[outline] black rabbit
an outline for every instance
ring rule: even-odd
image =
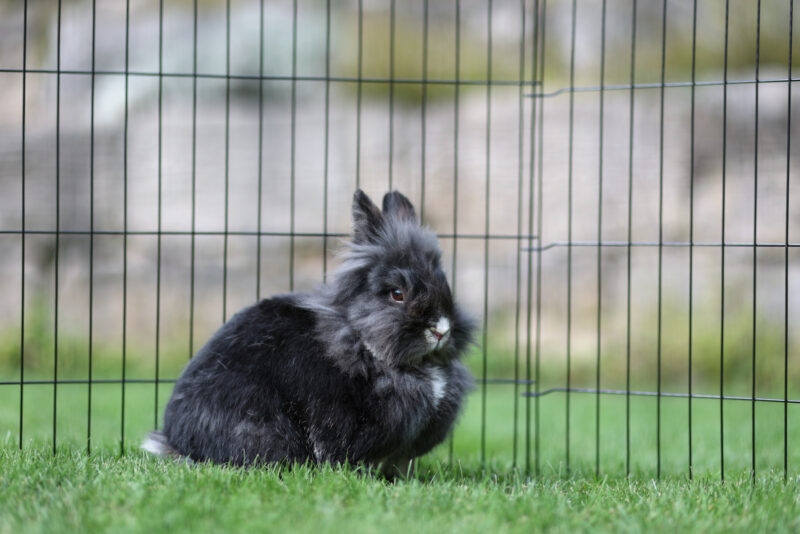
[[[191,360],[177,382],[165,412],[163,430],[150,433],[142,448],[157,454],[239,465],[278,462],[340,463],[363,464],[391,473],[405,469],[411,459],[426,453],[447,437],[473,379],[459,360],[472,338],[473,321],[456,306],[440,264],[441,253],[434,233],[418,224],[412,204],[397,191],[385,194],[382,211],[359,189],[353,199],[353,240],[331,282],[309,293],[295,293],[268,298],[234,315]]]

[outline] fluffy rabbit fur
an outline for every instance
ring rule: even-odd
[[[473,379],[459,360],[470,341],[474,323],[455,304],[440,264],[441,252],[434,234],[418,224],[412,203],[397,191],[386,194],[381,212],[361,190],[357,190],[353,202],[353,239],[332,282],[309,293],[293,293],[264,300],[234,315],[191,360],[177,382],[165,412],[163,431],[152,432],[142,447],[157,454],[239,465],[279,462],[339,463],[366,464],[390,473],[407,465],[408,461],[427,452],[444,439],[452,427]]]

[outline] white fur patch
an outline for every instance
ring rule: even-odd
[[[429,367],[427,370],[432,388],[433,396],[433,403],[435,408],[438,407],[439,403],[444,396],[447,383],[441,369],[437,367]]]
[[[443,316],[439,318],[435,327],[438,332],[443,335],[447,335],[450,330],[450,320],[446,317]]]
[[[438,320],[435,326],[430,329],[428,329],[424,332],[424,336],[429,346],[429,351],[437,350],[443,347],[449,339],[450,329],[451,328],[449,318],[442,316]],[[434,329],[442,338],[438,338],[433,332]]]
[[[164,456],[169,452],[167,448],[164,444],[150,437],[147,437],[140,447],[151,454]]]
[[[372,357],[377,359],[378,358],[378,354],[371,345],[367,342],[368,341],[362,340],[362,342],[367,350],[372,356]]]

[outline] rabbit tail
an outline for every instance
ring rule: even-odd
[[[182,455],[174,448],[169,444],[166,435],[160,431],[153,431],[148,434],[141,446],[142,449],[152,454],[173,459],[181,459]]]

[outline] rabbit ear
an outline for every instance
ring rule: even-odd
[[[396,191],[385,194],[383,201],[383,213],[387,216],[394,217],[398,219],[410,221],[416,221],[416,217],[414,208],[410,201],[403,195]]]
[[[374,240],[383,224],[384,220],[380,211],[366,194],[362,190],[358,189],[354,194],[352,207],[353,225],[353,242],[357,243],[361,243]]]

